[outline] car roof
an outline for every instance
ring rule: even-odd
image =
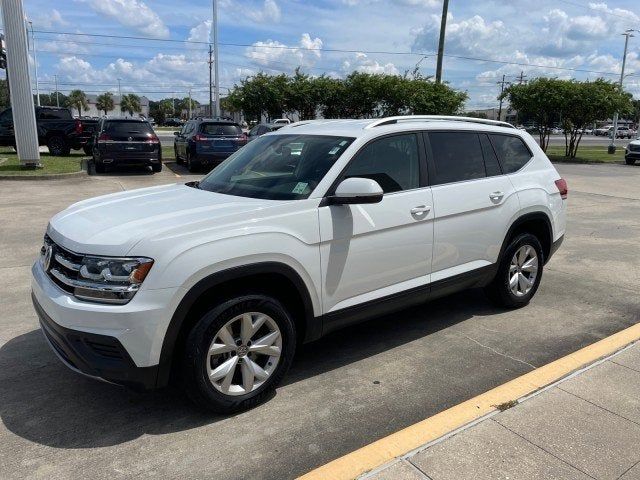
[[[307,134],[341,136],[354,137],[375,136],[379,133],[389,133],[412,130],[461,130],[497,132],[521,135],[520,131],[510,124],[503,122],[465,117],[441,116],[428,116],[402,116],[373,119],[331,119],[302,121],[284,126],[273,133],[277,135],[292,134]]]
[[[138,118],[116,117],[103,117],[104,122],[148,122],[148,120],[146,119]]]

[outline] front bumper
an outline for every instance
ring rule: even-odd
[[[633,159],[640,160],[640,151],[629,151],[625,153],[625,159]]]
[[[150,389],[156,386],[158,366],[142,367],[137,367],[121,343],[114,337],[73,330],[58,325],[48,316],[32,293],[32,300],[40,321],[41,328],[46,339],[53,351],[64,364],[71,369],[81,374],[113,383],[141,389]]]

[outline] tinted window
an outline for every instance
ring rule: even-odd
[[[0,114],[0,121],[5,122],[12,122],[12,111],[10,108],[5,110]]]
[[[348,166],[343,178],[359,177],[372,179],[379,183],[385,193],[411,189],[419,187],[419,158],[417,137],[414,133],[387,137],[374,141],[363,148]]]
[[[67,110],[65,110],[41,109],[43,110],[39,110],[39,119],[57,119],[55,120],[64,119],[72,119],[70,112]]]
[[[479,134],[480,138],[487,176],[492,176],[501,175],[502,173],[498,160],[491,144],[487,135],[485,134]]]
[[[104,129],[107,133],[114,135],[124,135],[145,133],[153,133],[151,126],[147,122],[133,121],[119,121],[117,122],[106,122]]]
[[[243,134],[241,128],[237,125],[225,123],[202,123],[200,127],[200,132],[206,135],[234,135],[234,136]]]
[[[491,134],[490,137],[495,150],[502,165],[502,168],[505,173],[512,173],[520,169],[531,159],[532,155],[528,148],[520,138],[515,136],[502,135],[498,134]]]
[[[481,145],[478,134],[469,132],[431,132],[429,136],[433,158],[434,171],[430,181],[435,185],[475,179],[485,177],[486,175]]]
[[[328,136],[304,135],[275,135],[258,137],[246,146],[236,152],[201,181],[198,187],[205,190],[229,195],[276,200],[294,200],[307,198],[335,162],[352,142],[353,138]]]

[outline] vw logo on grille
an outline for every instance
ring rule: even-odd
[[[52,258],[53,256],[53,246],[49,245],[47,246],[46,246],[44,255],[43,260],[43,266],[45,271],[48,271],[50,267]]]
[[[129,136],[131,137],[128,137],[128,140],[129,142],[133,141],[133,137]]]

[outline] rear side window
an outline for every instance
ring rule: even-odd
[[[431,184],[435,185],[469,180],[486,177],[486,173],[482,150],[478,134],[471,132],[429,132],[429,138],[433,159],[434,175],[430,174]]]
[[[114,135],[140,134],[153,133],[151,126],[147,122],[133,121],[120,121],[116,122],[106,122],[104,130],[108,133]]]
[[[243,130],[237,125],[225,123],[202,123],[200,127],[200,132],[206,135],[241,135]]]
[[[72,118],[70,112],[66,110],[43,109],[38,111],[39,119],[44,119],[63,120]]]
[[[494,150],[486,134],[479,134],[482,148],[486,171],[486,174],[488,177],[500,175],[502,174],[501,168],[497,158]]]
[[[502,167],[504,173],[512,173],[521,169],[531,159],[532,155],[530,151],[523,141],[519,137],[499,134],[491,134],[490,138]]]

